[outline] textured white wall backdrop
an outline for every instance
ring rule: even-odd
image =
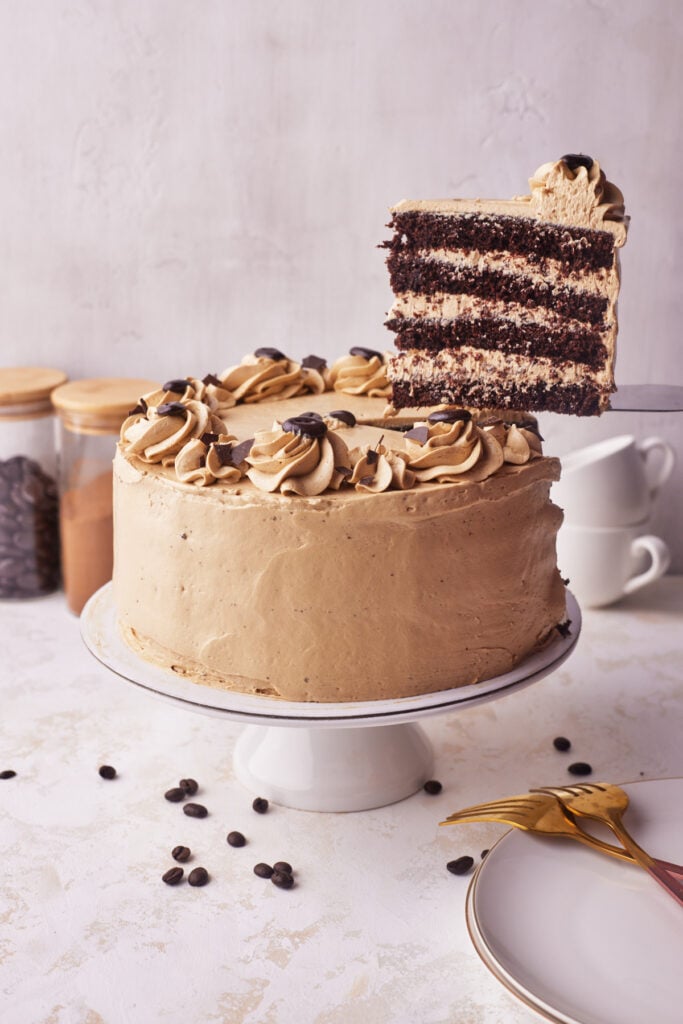
[[[623,191],[632,222],[623,262],[618,381],[683,383],[679,338],[683,296],[680,284],[682,166],[683,4],[675,0],[371,0],[0,0],[0,259],[1,263],[0,360],[3,366],[30,363],[61,366],[73,376],[124,374],[158,378],[223,369],[257,346],[275,345],[295,357],[314,352],[332,358],[356,343],[384,349],[392,341],[382,322],[391,300],[381,251],[389,205],[401,198],[458,195],[509,196],[527,191],[527,178],[540,163],[574,150],[592,154]],[[551,416],[542,419],[548,450],[557,453],[615,432],[659,433],[674,442],[681,456],[676,476],[666,487],[654,524],[675,550],[674,568],[683,571],[683,416],[607,414],[598,422]]]

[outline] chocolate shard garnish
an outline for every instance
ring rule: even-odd
[[[264,357],[276,361],[283,360],[287,360],[288,357],[286,356],[276,348],[268,347],[261,347],[257,349],[253,353],[257,358]]]
[[[316,414],[308,413],[286,419],[282,426],[285,431],[306,436],[311,438],[318,439],[323,437],[327,430],[327,426],[321,418]]]
[[[477,420],[477,426],[481,428],[490,427],[503,423],[503,421],[500,417],[494,416],[489,416]]]
[[[301,365],[303,368],[316,370],[317,371],[321,371],[327,367],[327,361],[323,358],[312,354],[307,356],[302,360]]]
[[[341,466],[335,466],[335,472],[339,473],[339,474],[346,479],[352,476],[352,471],[349,467]]]
[[[538,437],[540,441],[544,441],[544,439],[540,432],[536,423],[532,421],[524,421],[516,424],[519,429],[523,429],[528,431],[534,434]]]
[[[174,393],[183,394],[188,386],[188,379],[173,379],[168,381],[162,385],[162,390]]]
[[[328,413],[328,417],[337,419],[350,427],[356,426],[357,421],[353,413],[347,410],[335,410]]]
[[[448,423],[454,423],[460,421],[468,422],[472,417],[468,410],[458,409],[444,409],[442,410],[436,410],[428,415],[428,421],[431,423],[443,422]]]
[[[373,449],[369,449],[365,457],[368,465],[374,465],[378,462],[379,458],[379,453]]]
[[[128,416],[138,415],[139,414],[144,415],[147,410],[147,406],[144,400],[140,400],[133,409],[128,412]]]
[[[205,432],[200,438],[201,442],[207,446],[214,444],[218,441],[219,435],[215,433],[211,432]]]
[[[349,354],[353,356],[359,356],[364,358],[370,360],[374,357],[378,358],[381,361],[383,361],[383,355],[381,352],[360,346],[354,346],[349,350]]]
[[[360,478],[359,483],[365,486],[371,486],[374,481],[374,475],[368,475]]]
[[[161,416],[169,416],[184,417],[187,411],[186,407],[180,402],[172,402],[168,403],[165,403],[157,407],[157,414]]]
[[[254,443],[254,439],[252,438],[239,443],[239,444],[232,446],[230,454],[230,464],[231,464],[238,468],[248,455]]]
[[[567,620],[564,622],[558,623],[556,627],[559,634],[564,638],[566,638],[571,635],[571,620]]]
[[[206,385],[211,385],[223,388],[224,386],[223,382],[215,375],[210,373],[206,375],[202,378],[202,383]]]
[[[429,430],[427,426],[418,426],[405,433],[405,437],[418,442],[419,444],[423,445],[429,440]]]
[[[574,171],[581,167],[585,167],[589,172],[593,165],[593,159],[589,156],[582,154],[567,154],[560,158],[569,168],[570,170]]]

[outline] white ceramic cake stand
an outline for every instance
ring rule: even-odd
[[[520,690],[552,672],[569,656],[577,641],[581,626],[581,612],[572,594],[567,593],[567,613],[572,629],[567,637],[559,635],[541,651],[534,654],[510,672],[478,684],[400,699],[338,703],[302,703],[220,690],[201,685],[143,661],[125,644],[116,624],[111,584],[106,584],[88,602],[81,615],[82,636],[88,649],[108,669],[149,693],[197,712],[241,722],[246,725],[236,744],[233,760],[236,776],[252,792],[280,804],[306,810],[329,811],[357,811],[390,804],[414,794],[433,774],[432,745],[417,720],[426,716],[480,704]]]

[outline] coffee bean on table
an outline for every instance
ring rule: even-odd
[[[208,814],[207,808],[203,805],[196,803],[188,803],[183,806],[183,811],[187,816],[197,818],[205,818]]]
[[[293,871],[292,866],[288,862],[282,861],[274,862],[273,869],[275,872],[286,873],[292,875]]]
[[[566,752],[571,748],[571,744],[570,740],[562,736],[558,736],[553,740],[553,744],[556,750],[562,752]]]
[[[116,769],[109,765],[101,765],[98,770],[100,776],[104,779],[110,780],[115,778],[117,774]]]
[[[172,867],[163,874],[162,881],[169,885],[177,885],[182,881],[184,874],[183,868],[179,867]]]
[[[238,831],[231,831],[227,836],[227,843],[235,848],[242,847],[246,844],[246,840],[243,834]]]
[[[271,877],[271,880],[273,884],[280,888],[287,889],[291,888],[294,884],[294,879],[290,873],[279,871],[274,871]]]
[[[424,784],[423,788],[425,792],[431,795],[435,795],[439,794],[442,790],[442,784],[437,780],[429,780]]]
[[[255,865],[253,869],[254,873],[259,877],[267,879],[272,877],[274,871],[272,867],[266,863],[260,862]]]
[[[185,799],[186,794],[185,791],[178,787],[174,787],[165,792],[165,799],[171,802],[179,802]]]
[[[179,844],[178,846],[174,847],[171,854],[174,860],[184,863],[190,858],[191,854],[190,848]]]
[[[17,773],[13,770],[8,769],[6,770],[0,771],[0,779],[9,779],[15,777]]]
[[[193,779],[188,778],[184,779],[181,779],[179,783],[179,788],[184,791],[187,795],[194,796],[198,790],[198,783]]]
[[[267,812],[269,808],[269,803],[267,799],[260,797],[256,797],[252,804],[252,809],[258,813],[263,814]]]
[[[592,767],[590,764],[583,762],[576,762],[568,766],[568,770],[572,775],[583,776],[590,775],[592,772]]]
[[[203,886],[207,884],[209,880],[209,875],[205,868],[201,867],[197,867],[192,870],[188,876],[188,883],[192,886],[198,887],[199,886]]]
[[[447,863],[446,867],[449,872],[458,875],[463,875],[469,872],[472,868],[474,864],[474,859],[468,855],[464,855],[456,859]]]

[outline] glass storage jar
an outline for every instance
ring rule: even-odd
[[[113,564],[112,463],[121,425],[142,394],[155,390],[158,385],[147,380],[123,378],[99,378],[72,381],[56,389],[51,398],[58,415],[59,491],[62,575],[68,608],[78,616],[90,596],[111,579]]]
[[[56,368],[0,368],[0,598],[31,598],[49,593],[59,588],[60,568],[54,418],[50,397],[53,390],[66,380],[66,374]]]

